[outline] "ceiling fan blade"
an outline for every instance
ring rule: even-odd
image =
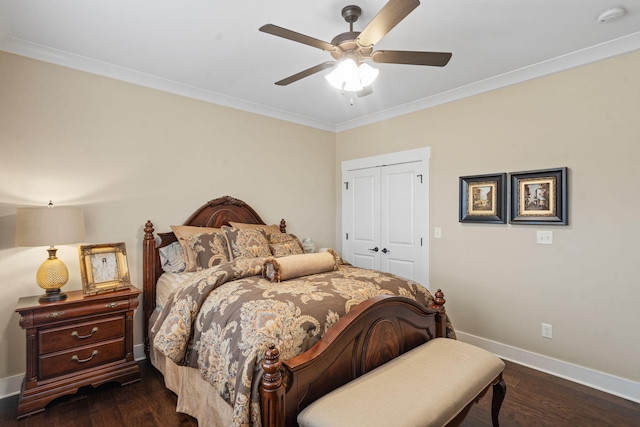
[[[301,79],[329,68],[335,66],[336,62],[334,61],[329,61],[315,66],[293,75],[286,78],[275,83],[277,85],[281,86],[285,86],[295,82]]]
[[[358,44],[363,47],[369,47],[374,45],[390,31],[420,4],[419,0],[390,0],[371,21],[360,34],[358,37]]]
[[[435,66],[442,67],[446,65],[452,57],[452,53],[434,52],[402,51],[380,50],[372,53],[371,56],[372,61],[378,63],[384,63],[401,64],[416,65]]]
[[[287,39],[323,50],[329,51],[333,51],[337,49],[337,47],[331,44],[296,32],[280,27],[270,24],[266,24],[259,28],[259,31],[263,32]]]

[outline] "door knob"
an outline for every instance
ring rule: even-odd
[[[385,248],[383,248],[381,252],[387,254],[385,253],[390,253],[391,251]]]
[[[369,248],[368,250],[370,251],[377,252],[379,251],[378,247],[374,247],[376,248]]]

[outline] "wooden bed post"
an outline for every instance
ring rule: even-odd
[[[436,316],[436,337],[441,337],[446,338],[446,311],[444,305],[446,301],[443,292],[439,288],[434,295],[434,299],[433,304],[429,307],[438,310],[438,314]]]
[[[150,356],[149,329],[149,321],[155,307],[156,293],[156,258],[154,230],[152,222],[150,220],[146,222],[144,229],[143,252],[143,263],[145,267],[143,270],[143,300],[144,322],[144,350],[148,360]]]
[[[262,367],[264,371],[260,386],[261,409],[262,427],[284,427],[286,414],[285,407],[285,391],[280,370],[282,364],[279,351],[274,344],[270,344],[264,355],[262,363]]]

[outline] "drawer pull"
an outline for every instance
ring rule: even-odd
[[[51,312],[53,313],[49,313],[47,317],[52,318],[57,318],[63,315],[65,313],[63,312]]]
[[[108,308],[115,308],[118,304],[116,302],[113,302],[105,304],[105,307]]]
[[[93,353],[92,351],[91,356],[85,359],[79,359],[77,355],[75,355],[71,357],[72,361],[74,361],[80,363],[84,363],[89,361],[93,359],[92,358],[98,354],[98,350],[93,350]]]
[[[71,334],[72,337],[79,339],[85,339],[90,337],[95,333],[98,331],[98,327],[93,327],[91,331],[88,335],[80,336],[77,331],[73,331]]]

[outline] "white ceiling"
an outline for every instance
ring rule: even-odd
[[[354,24],[354,31],[361,31],[384,5],[387,0],[263,0],[225,1],[207,0],[0,0],[0,50],[6,51],[158,89],[331,131],[340,131],[620,54],[640,49],[640,0],[525,0],[426,0],[376,45],[374,49],[453,52],[453,56],[446,68],[372,63],[380,72],[370,96],[355,99],[354,106],[350,105],[349,98],[331,87],[322,77],[330,71],[321,72],[284,87],[276,86],[274,82],[331,59],[327,52],[257,31],[264,24],[271,23],[327,42],[349,28],[339,13],[346,4],[357,4],[363,11],[360,20]],[[623,18],[607,24],[597,23],[597,16],[608,8],[624,4],[627,12]]]

